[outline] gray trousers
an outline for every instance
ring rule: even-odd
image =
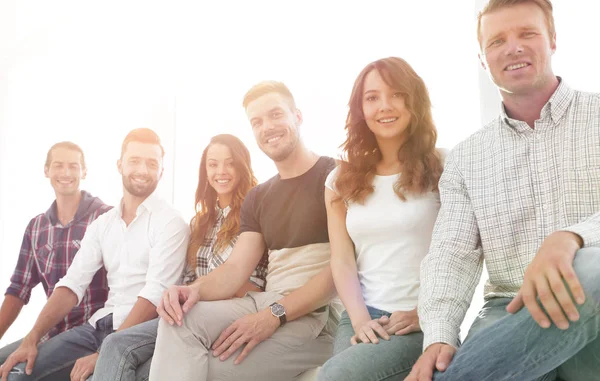
[[[310,314],[290,322],[281,327],[268,339],[257,345],[241,364],[234,365],[234,361],[241,352],[241,348],[225,361],[213,356],[210,348],[224,329],[241,317],[268,308],[271,303],[281,299],[282,295],[271,292],[250,292],[244,298],[198,303],[185,315],[182,327],[172,326],[161,319],[150,373],[150,381],[161,381],[175,379],[185,381],[266,380],[281,381],[292,380],[306,370],[322,365],[332,354],[333,337],[322,332],[328,317],[327,309],[319,314]]]

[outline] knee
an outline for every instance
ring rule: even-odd
[[[125,346],[123,340],[120,340],[119,332],[115,332],[105,338],[102,343],[100,352],[101,356],[110,356],[121,355],[125,350]]]
[[[349,375],[344,372],[344,367],[340,365],[338,359],[332,356],[319,370],[317,376],[317,381],[325,381],[348,380]]]

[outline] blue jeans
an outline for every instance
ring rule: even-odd
[[[346,311],[344,311],[339,322],[334,343],[334,356],[327,361],[319,372],[318,381],[365,381],[402,380],[409,374],[412,367],[422,352],[423,338],[422,332],[417,332],[401,336],[392,335],[389,341],[381,339],[378,344],[366,344],[362,343],[352,346],[350,340],[354,333],[353,327]],[[376,319],[385,315],[390,317],[391,313],[371,307],[367,307],[372,319]]]
[[[9,381],[70,381],[70,373],[76,360],[96,352],[99,347],[106,336],[113,332],[112,323],[112,314],[99,320],[96,324],[96,328],[87,323],[71,329],[53,337],[47,341],[38,346],[38,354],[34,366],[32,374],[28,376],[24,373],[25,363],[20,363],[13,368],[17,373],[11,373],[8,378]]]
[[[600,379],[600,339],[598,335],[600,331],[600,248],[584,248],[577,252],[574,262],[574,268],[584,289],[586,300],[584,304],[577,307],[581,318],[576,322],[571,322],[567,330],[560,330],[554,325],[546,329],[541,328],[533,319],[525,307],[513,315],[504,311],[511,299],[505,298],[489,301],[474,324],[463,346],[459,348],[446,372],[435,372],[434,381],[458,380],[462,381],[545,380],[583,381]]]
[[[99,358],[96,365],[93,377],[93,381],[147,381],[149,377],[150,365],[156,342],[159,318],[157,318],[115,333],[107,337],[102,345]]]

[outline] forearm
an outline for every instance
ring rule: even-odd
[[[32,329],[27,336],[28,339],[36,343],[53,327],[61,321],[77,304],[78,299],[76,294],[73,291],[66,287],[58,287],[53,292],[48,301],[40,313]]]
[[[358,322],[363,322],[371,318],[365,303],[357,274],[357,268],[353,257],[351,263],[347,260],[335,260],[333,257],[331,264],[333,277],[337,292],[350,318],[353,325]]]
[[[250,281],[247,281],[247,282],[243,284],[241,288],[235,293],[234,297],[241,298],[245,296],[247,292],[258,292],[263,291],[263,290]]]
[[[205,276],[200,277],[191,285],[199,295],[200,300],[208,301],[229,299],[235,296],[245,283],[249,276],[246,272],[240,271],[236,266],[232,265],[227,261]]]
[[[292,321],[310,313],[328,304],[331,299],[335,296],[335,289],[330,266],[327,266],[311,279],[303,286],[278,301],[285,308],[287,321]]]
[[[0,338],[2,338],[5,333],[19,315],[21,310],[24,305],[24,301],[13,295],[7,294],[0,308]]]
[[[138,297],[137,301],[134,305],[131,311],[128,315],[124,322],[120,325],[117,331],[121,331],[122,330],[153,319],[157,317],[156,306],[152,303],[146,299],[142,297]]]

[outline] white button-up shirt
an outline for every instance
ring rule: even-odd
[[[457,146],[449,155],[439,184],[441,201],[441,207],[434,230],[430,251],[421,264],[421,289],[419,299],[419,315],[424,335],[424,349],[436,341],[458,346],[459,330],[481,275],[484,258],[489,275],[485,290],[485,298],[502,297],[514,297],[522,284],[525,271],[545,238],[557,230],[571,231],[581,236],[585,246],[600,246],[600,127],[600,95],[575,91],[561,81],[556,91],[543,108],[533,130],[524,122],[509,118],[503,110],[502,114],[484,128]]]
[[[104,308],[99,309],[88,321],[93,327],[98,320],[111,313],[113,314],[113,328],[118,329],[130,312],[139,297],[146,299],[157,306],[164,290],[181,280],[189,237],[189,228],[178,212],[165,201],[152,193],[138,208],[134,219],[127,227],[122,218],[122,209],[120,205],[101,216],[88,227],[80,248],[66,274],[58,283],[56,287],[66,287],[72,290],[77,296],[79,304],[95,273],[103,266],[106,268],[109,292]]]

